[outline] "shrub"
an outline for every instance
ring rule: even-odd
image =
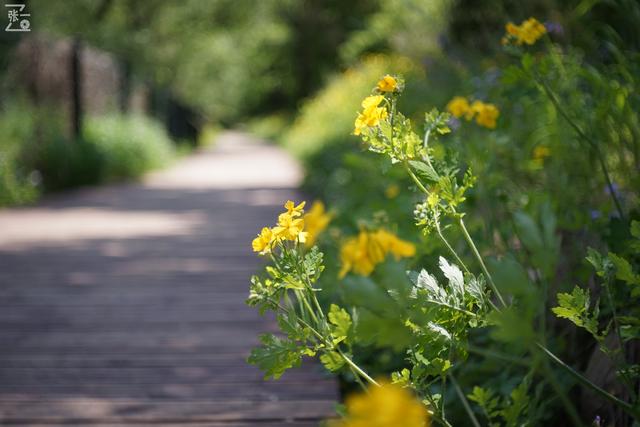
[[[167,163],[172,157],[174,150],[171,140],[160,124],[144,116],[135,116],[127,117],[114,115],[92,118],[88,119],[84,128],[83,136],[84,140],[80,145],[80,152],[85,154],[90,161],[97,160],[98,181],[110,181],[135,178],[147,171],[161,166]]]

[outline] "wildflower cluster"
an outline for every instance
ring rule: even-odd
[[[382,229],[374,231],[361,230],[358,236],[349,238],[341,247],[340,255],[342,264],[339,277],[344,277],[348,272],[352,271],[357,274],[367,276],[372,273],[376,265],[384,261],[387,255],[391,254],[397,259],[414,256],[416,251],[415,245],[410,242],[401,239],[389,231]]]
[[[500,114],[499,109],[493,103],[485,103],[476,99],[471,104],[467,98],[460,96],[456,96],[446,106],[447,111],[457,118],[464,118],[469,121],[475,118],[476,123],[481,126],[494,130],[497,124],[497,120]]]
[[[380,268],[374,278],[351,277],[337,282],[349,307],[332,304],[321,305],[317,297],[322,287],[330,299],[332,282],[351,274],[369,277],[384,260],[416,257],[416,245],[383,228],[361,228],[357,235],[345,238],[339,248],[340,270],[337,278],[324,275],[322,286],[317,283],[324,270],[323,255],[313,244],[332,219],[320,202],[305,214],[303,204],[287,203],[274,228],[265,227],[253,242],[253,250],[272,257],[264,277],[253,276],[248,303],[264,311],[275,311],[283,336],[263,335],[261,348],[254,350],[249,360],[263,369],[268,376],[279,377],[286,369],[298,365],[303,356],[317,356],[328,370],[351,375],[368,393],[347,398],[342,420],[329,422],[331,427],[425,427],[433,423],[450,427],[451,410],[444,411],[446,400],[459,399],[470,422],[456,425],[481,425],[476,416],[482,414],[488,425],[534,425],[549,418],[543,412],[551,400],[561,401],[574,425],[584,425],[557,379],[562,370],[580,385],[634,419],[640,419],[640,402],[634,395],[640,374],[636,363],[626,358],[625,344],[640,339],[638,300],[640,296],[640,269],[636,260],[640,244],[640,221],[630,221],[630,239],[618,245],[616,252],[601,253],[590,249],[588,259],[596,271],[598,291],[610,306],[600,311],[600,300],[593,301],[590,288],[577,286],[570,292],[557,293],[553,302],[547,299],[559,264],[560,241],[551,204],[541,204],[540,213],[510,212],[508,221],[515,234],[504,237],[481,217],[481,222],[463,208],[476,179],[469,166],[462,163],[446,143],[437,141],[448,133],[451,115],[494,130],[501,111],[493,104],[456,95],[447,105],[445,114],[435,109],[425,114],[420,130],[396,108],[405,85],[399,76],[385,75],[379,80],[357,114],[353,134],[359,135],[368,150],[383,156],[414,185],[389,184],[384,193],[388,199],[396,199],[403,187],[416,192],[414,218],[419,229],[448,251],[448,258],[437,256],[437,264],[407,272]],[[616,370],[616,376],[632,397],[620,398],[575,370],[547,347],[554,344],[547,319],[551,313],[590,334]],[[533,79],[580,138],[588,138],[583,131],[562,108],[546,73],[552,65],[536,68],[536,61],[544,61],[512,46],[533,45],[547,30],[532,17],[519,25],[507,24],[509,50],[522,57],[521,70],[509,69],[509,79]],[[354,351],[370,344],[389,345],[370,338],[384,334],[405,335],[397,350],[405,350],[405,368],[391,374],[392,385],[374,380],[354,360]],[[494,379],[485,381],[478,375],[467,375],[476,358],[492,357],[509,365],[509,391],[492,390]],[[525,157],[531,170],[543,167],[546,158],[561,152],[538,140]],[[477,233],[483,226],[495,235],[480,251],[466,225],[470,217]],[[371,292],[360,303],[345,296],[350,292],[367,292],[380,284],[382,302]],[[618,206],[620,223],[625,222],[624,211]],[[607,177],[607,158],[600,163]],[[460,237],[461,242],[449,243],[450,236]],[[485,187],[475,195],[485,196]],[[461,387],[456,378],[466,379]],[[393,280],[399,287],[387,286]]]
[[[272,228],[264,227],[258,235],[252,242],[253,251],[264,255],[270,253],[275,244],[279,242],[291,241],[295,242],[304,243],[309,247],[313,246],[319,234],[326,228],[330,221],[331,216],[325,212],[324,204],[319,201],[314,202],[310,211],[305,215],[304,213],[305,201],[297,205],[292,201],[287,201],[283,207],[287,210],[280,214],[276,225]]]
[[[505,27],[507,34],[503,37],[502,42],[503,45],[510,44],[514,44],[519,46],[523,44],[532,45],[543,36],[547,33],[545,26],[533,17],[532,17],[522,22],[519,26],[511,22],[507,23]]]

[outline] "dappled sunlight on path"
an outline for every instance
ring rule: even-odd
[[[236,132],[221,134],[215,147],[183,159],[167,170],[150,175],[141,183],[91,188],[47,198],[36,207],[0,211],[0,373],[0,421],[30,424],[94,423],[124,425],[136,423],[243,426],[311,426],[332,413],[337,394],[335,382],[314,363],[286,374],[279,383],[265,382],[260,371],[244,362],[261,331],[274,330],[275,324],[244,305],[250,276],[260,264],[249,246],[256,231],[276,215],[285,199],[294,198],[301,175],[298,165],[279,149]]]

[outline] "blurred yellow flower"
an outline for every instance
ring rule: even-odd
[[[314,245],[318,237],[326,228],[332,219],[332,215],[326,212],[324,204],[320,201],[315,201],[309,211],[304,217],[305,230],[307,233],[306,245],[310,247]]]
[[[532,45],[545,34],[547,33],[545,26],[533,17],[532,17],[518,25],[516,25],[511,22],[507,23],[505,27],[507,34],[507,40],[512,40],[517,45],[521,45],[524,43],[528,45]],[[507,44],[504,41],[503,44]]]
[[[298,240],[303,241],[306,236],[307,235],[302,233],[304,226],[304,220],[301,218],[296,218],[291,214],[287,212],[279,214],[277,226],[272,229],[272,231],[275,237],[293,241]]]
[[[500,113],[497,107],[493,104],[488,103],[486,104],[480,102],[480,105],[473,109],[476,113],[476,123],[481,126],[491,129],[495,129],[497,119]],[[480,101],[476,101],[475,104]]]
[[[404,257],[410,257],[415,255],[416,250],[415,246],[410,242],[400,239],[392,233],[382,229],[372,232],[361,230],[358,236],[349,238],[342,246],[340,255],[341,259],[342,267],[339,274],[340,278],[344,277],[348,272],[352,271],[357,274],[367,276],[372,273],[376,265],[384,261],[387,255],[391,254],[397,259]]]
[[[390,75],[386,75],[377,83],[377,87],[379,91],[384,92],[392,92],[396,90],[398,86],[397,80],[392,76]]]
[[[397,197],[399,195],[400,191],[400,187],[396,184],[390,184],[385,190],[385,196],[389,199],[393,199]]]
[[[427,199],[427,203],[429,206],[429,207],[433,208],[438,205],[439,201],[440,203],[440,198],[438,194],[434,192],[432,192],[428,195]]]
[[[429,427],[430,423],[426,407],[407,390],[396,385],[382,383],[380,387],[370,387],[368,392],[349,396],[346,401],[347,416],[343,419],[330,424],[331,427]]]
[[[468,100],[464,97],[456,96],[447,104],[446,108],[451,114],[457,118],[461,117],[469,112],[470,106]]]
[[[387,112],[386,108],[377,106],[384,100],[384,96],[380,95],[366,97],[362,103],[363,112],[359,113],[355,121],[354,128],[354,135],[360,135],[362,131],[367,128],[377,126],[380,121],[381,120],[387,117]]]
[[[270,252],[274,237],[271,229],[267,227],[263,227],[260,233],[252,242],[252,247],[254,252],[258,252],[261,254],[265,254]]]

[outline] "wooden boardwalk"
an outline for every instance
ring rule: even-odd
[[[214,149],[187,158],[165,171],[152,175],[142,183],[87,189],[46,199],[35,208],[0,210],[0,425],[173,425],[237,427],[316,426],[320,420],[333,414],[338,391],[335,382],[313,363],[290,372],[277,382],[263,380],[260,371],[244,362],[261,331],[274,329],[274,322],[244,305],[250,276],[261,263],[250,251],[250,241],[261,226],[272,223],[285,200],[297,197],[295,190],[300,174],[296,164],[276,148],[259,143],[240,133],[223,133]]]

